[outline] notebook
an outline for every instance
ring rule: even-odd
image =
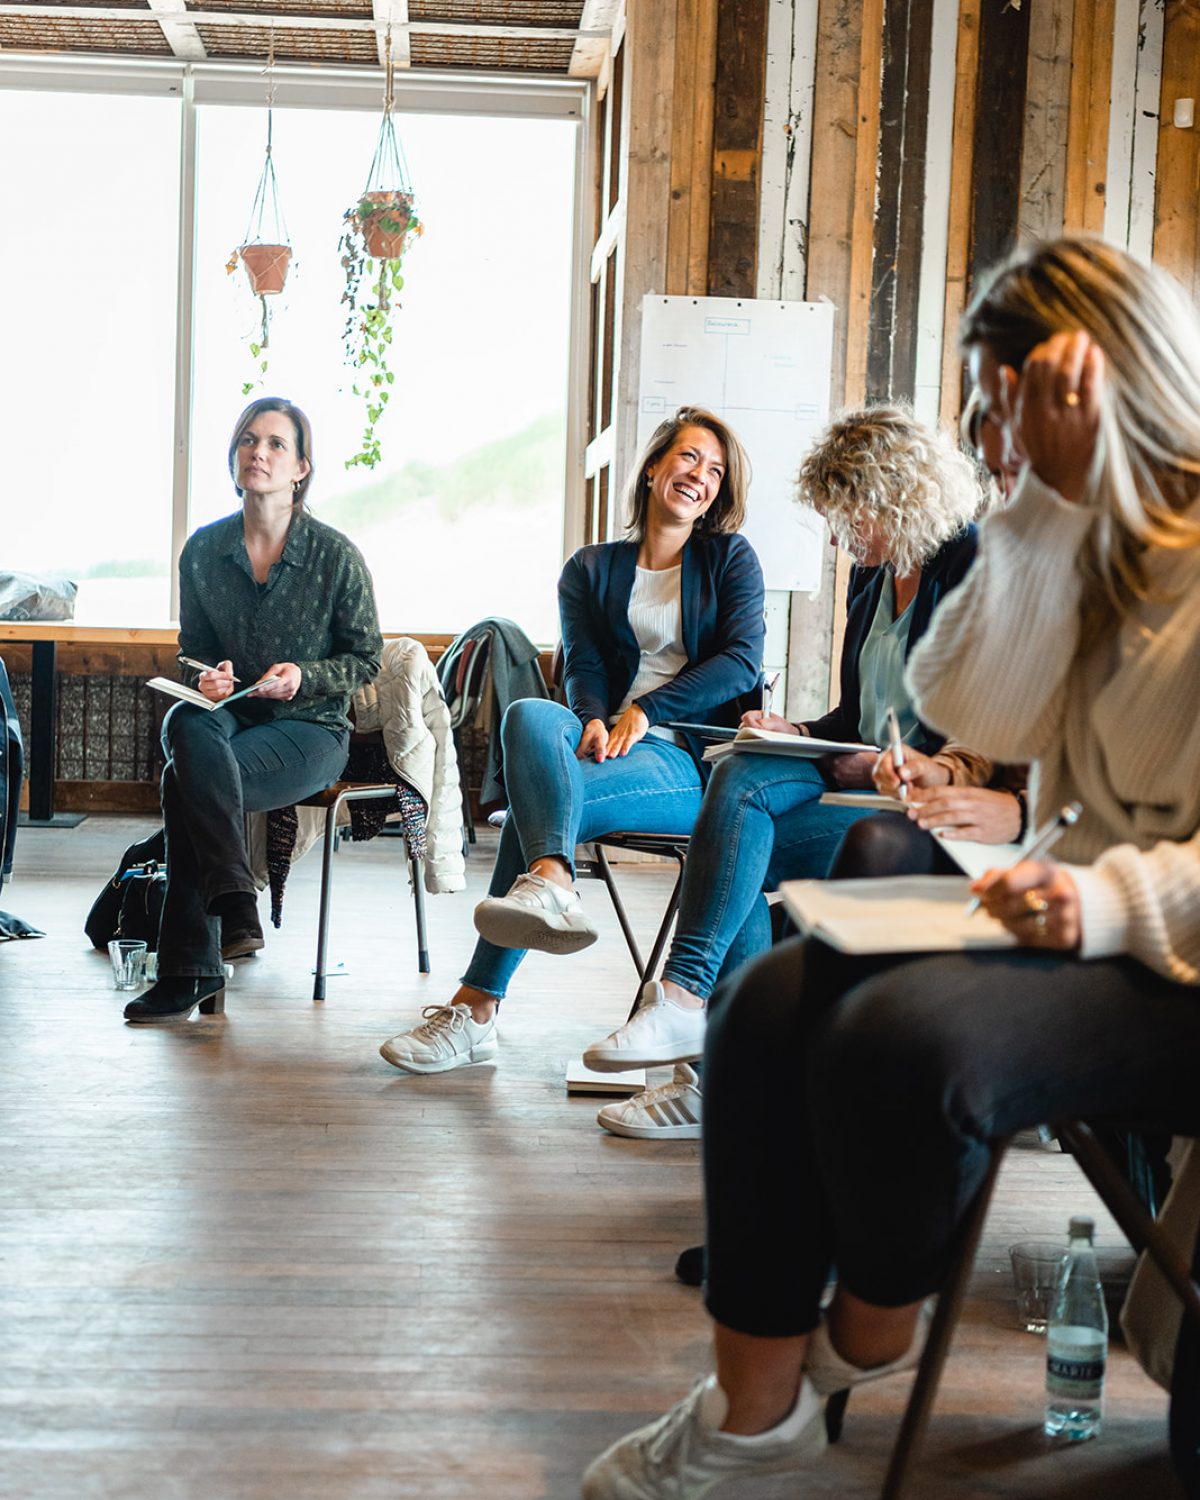
[[[1016,945],[1016,938],[982,909],[968,917],[967,904],[971,898],[968,879],[956,876],[902,876],[889,879],[784,882],[780,888],[786,908],[806,935],[815,936],[837,950],[849,954],[944,952],[998,949]]]
[[[707,761],[716,761],[731,753],[744,752],[778,754],[808,759],[818,758],[827,754],[879,753],[879,747],[855,742],[840,742],[747,727],[739,728],[733,739],[709,746],[702,757]]]
[[[155,677],[147,681],[146,686],[170,696],[210,711],[224,706],[246,696],[265,685],[278,680],[276,676],[269,676],[218,701],[211,700],[198,690],[164,677]]]

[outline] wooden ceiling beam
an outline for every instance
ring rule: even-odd
[[[621,5],[621,0],[585,0],[580,20],[580,38],[576,41],[568,70],[569,76],[595,78],[599,76],[609,51],[612,33]]]
[[[286,12],[236,12],[187,9],[186,19],[193,27],[198,25],[264,29],[269,26],[292,30],[386,33],[387,20],[354,16],[308,16]],[[598,40],[606,42],[609,32],[590,32],[580,28],[404,20],[392,23],[394,41],[402,35],[565,41]],[[28,2],[24,3],[0,3],[0,17],[52,18],[57,22],[76,20],[92,22],[115,21],[162,20],[166,17],[126,6],[78,6]]]
[[[202,39],[194,23],[187,14],[186,0],[148,0],[149,6],[175,56],[188,61],[204,60],[207,55]]]
[[[395,67],[408,69],[411,65],[411,55],[408,0],[372,0],[374,18],[377,24],[377,44],[380,66],[387,67],[387,26],[392,26],[392,57]]]

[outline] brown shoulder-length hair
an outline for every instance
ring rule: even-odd
[[[740,530],[746,519],[746,500],[751,478],[751,466],[744,448],[732,429],[713,413],[699,406],[683,406],[655,430],[642,452],[626,485],[625,498],[627,535],[639,541],[645,533],[650,485],[647,473],[673,446],[684,428],[694,426],[706,429],[721,443],[725,455],[725,472],[715,500],[706,513],[694,523],[694,534],[732,533]]]
[[[309,471],[296,487],[293,497],[294,505],[300,506],[304,504],[315,470],[312,448],[312,432],[309,420],[300,408],[283,397],[263,397],[249,404],[240,415],[235,425],[228,450],[228,463],[230,474],[240,498],[243,493],[237,486],[236,453],[242,436],[257,417],[266,412],[278,412],[289,418],[294,429],[298,456],[309,463]]]

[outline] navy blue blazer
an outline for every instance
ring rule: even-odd
[[[741,534],[692,535],[683,550],[681,581],[682,636],[688,663],[674,679],[637,700],[652,726],[674,720],[736,726],[759,682],[765,635],[763,574],[754,550]],[[584,546],[566,562],[558,586],[564,661],[564,686],[568,705],[584,725],[597,717],[606,723],[617,712],[636,674],[641,654],[627,615],[635,577],[639,543],[631,540]],[[681,736],[705,778],[709,768],[700,758],[705,743],[687,734]]]
[[[856,567],[852,570],[847,595],[847,621],[840,664],[841,696],[838,706],[822,717],[805,725],[813,737],[855,743],[861,739],[859,659],[875,614],[887,572],[885,567]],[[926,630],[939,601],[962,581],[975,557],[977,533],[973,524],[945,543],[923,568],[915,597],[905,656],[905,660]],[[921,722],[920,737],[912,747],[925,755],[936,753],[945,740]]]

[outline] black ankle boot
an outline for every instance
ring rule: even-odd
[[[162,978],[139,998],[131,1001],[125,1006],[124,1017],[130,1023],[155,1023],[187,1019],[198,1005],[201,1015],[224,1013],[224,997],[225,981],[223,976],[168,976]]]
[[[245,892],[230,892],[216,898],[209,906],[210,915],[217,916],[221,923],[221,956],[224,961],[245,957],[262,949],[265,945],[259,915],[256,895]]]

